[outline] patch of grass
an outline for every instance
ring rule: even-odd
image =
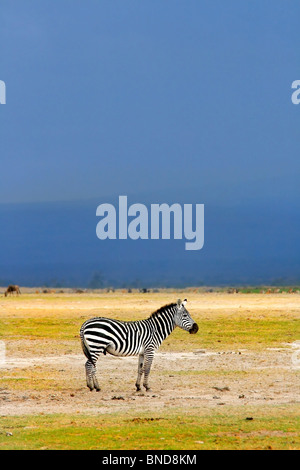
[[[0,389],[7,389],[15,391],[33,391],[52,390],[59,391],[64,388],[64,382],[63,377],[58,376],[57,371],[51,371],[48,367],[40,368],[32,368],[28,368],[20,369],[16,368],[6,371],[0,378]]]
[[[243,287],[239,289],[240,294],[241,293],[250,294],[258,294],[265,293],[269,294],[290,293],[299,293],[300,291],[300,287],[298,286],[283,286],[285,287],[279,286],[260,286],[258,287]]]
[[[0,449],[104,449],[108,450],[127,449],[166,449],[170,450],[227,449],[299,449],[299,414],[294,410],[270,408],[264,413],[257,409],[235,411],[229,407],[225,412],[207,415],[201,415],[201,410],[195,410],[194,416],[178,414],[146,414],[142,416],[130,415],[65,415],[61,414],[42,416],[2,417],[0,427]]]
[[[186,332],[178,328],[163,342],[160,349],[164,351],[192,351],[201,348],[212,350],[232,349],[237,350],[241,348],[254,349],[261,349],[279,346],[283,343],[292,343],[300,338],[300,319],[277,315],[267,315],[248,317],[244,315],[215,315],[210,319],[201,315],[193,316],[199,325],[199,332],[195,335],[190,335]],[[70,342],[70,351],[81,352],[79,334],[80,327],[83,322],[81,317],[76,318],[53,317],[36,318],[32,313],[30,316],[14,318],[9,317],[0,319],[0,340],[13,341],[15,347],[19,341],[29,340],[38,342],[42,341],[45,348],[50,351],[52,343],[56,345],[61,342]],[[34,355],[36,346],[32,344],[32,352]],[[118,318],[122,319],[123,315],[119,313]],[[62,348],[66,348],[66,344],[64,343]]]
[[[72,339],[76,333],[79,334],[79,329],[82,322],[76,319],[70,318],[63,318],[51,317],[35,318],[32,314],[27,316],[14,318],[6,318],[0,320],[0,339],[8,339],[12,338],[15,340],[20,338],[25,339],[53,339],[57,340],[64,339]]]
[[[210,320],[201,317],[195,318],[199,325],[199,332],[195,335],[187,335],[182,330],[176,329],[169,338],[162,343],[161,349],[175,351],[179,350],[184,351],[192,351],[198,348],[206,348],[212,350],[232,349],[237,350],[242,348],[253,349],[263,349],[267,347],[273,347],[282,345],[282,343],[290,343],[300,338],[300,320],[295,318],[277,317],[268,316],[267,318],[245,318],[245,316],[223,316],[219,315]]]

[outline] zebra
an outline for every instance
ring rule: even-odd
[[[155,351],[177,326],[193,334],[197,333],[198,329],[198,325],[191,317],[185,307],[187,300],[181,301],[180,299],[175,303],[171,303],[160,308],[150,315],[147,319],[136,321],[122,321],[101,317],[92,318],[84,322],[80,330],[80,335],[82,348],[87,360],[85,364],[87,387],[91,390],[101,391],[96,375],[96,363],[99,355],[108,353],[114,356],[138,356],[138,370],[137,379],[135,384],[137,392],[141,390],[141,380],[144,373],[143,385],[147,391],[151,389],[148,380]]]

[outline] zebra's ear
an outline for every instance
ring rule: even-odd
[[[181,308],[183,305],[183,308],[186,304],[187,302],[187,298],[186,300],[185,298],[183,302],[181,299],[178,299],[177,304],[178,308]]]

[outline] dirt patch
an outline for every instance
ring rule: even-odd
[[[108,356],[100,358],[98,362],[98,375],[102,390],[98,392],[89,392],[85,385],[84,356],[78,354],[32,357],[9,357],[0,370],[3,386],[0,390],[0,415],[48,414],[53,413],[97,413],[130,412],[134,410],[137,414],[149,411],[159,411],[166,409],[184,408],[188,410],[219,408],[229,405],[233,406],[256,405],[281,405],[299,403],[299,371],[292,362],[292,348],[275,348],[258,353],[246,350],[232,351],[213,351],[199,350],[189,353],[158,352],[155,357],[150,377],[151,391],[135,392],[135,383],[137,368],[137,357],[121,358]],[[37,380],[41,374],[41,381]]]

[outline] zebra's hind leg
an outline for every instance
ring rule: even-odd
[[[86,374],[86,378],[87,386],[91,391],[94,389],[93,372],[94,366],[91,361],[88,360],[85,364]]]
[[[100,391],[100,387],[98,381],[96,377],[96,366],[89,360],[88,360],[85,365],[86,371],[86,376],[87,386],[90,390],[91,391],[95,389],[97,390],[95,391]]]
[[[140,385],[141,381],[141,378],[144,371],[144,353],[141,353],[138,358],[138,372],[136,384],[135,383],[137,391],[140,391],[141,389]]]
[[[98,382],[96,375],[96,366],[94,366],[94,370],[93,379],[94,385],[96,392],[99,392],[101,389]]]

